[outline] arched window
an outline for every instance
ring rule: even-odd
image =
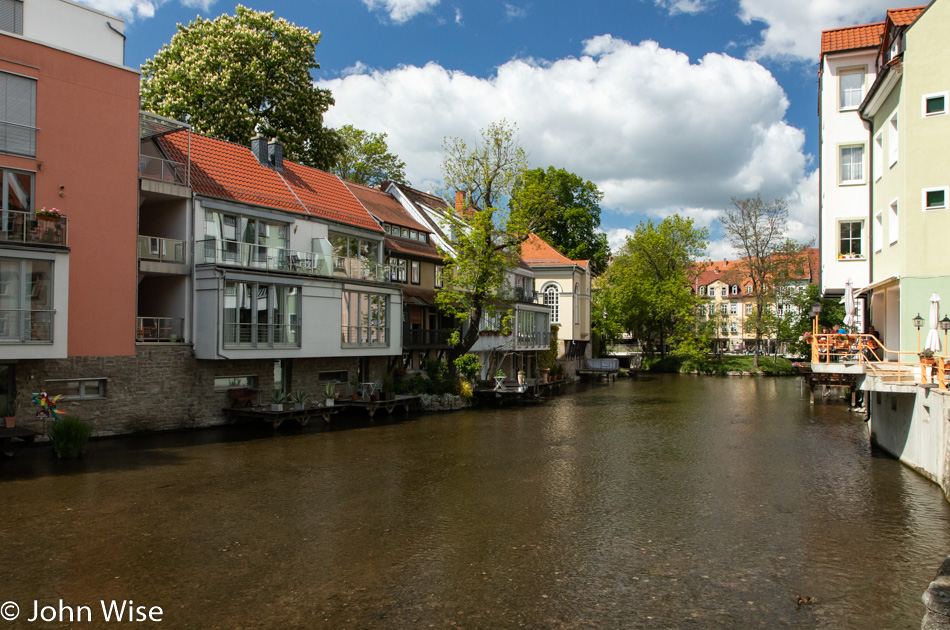
[[[705,295],[705,286],[700,286],[699,289],[699,295]]]
[[[543,295],[544,304],[550,308],[551,312],[551,323],[559,323],[559,301],[560,287],[555,283],[549,283],[543,287],[542,291]]]
[[[576,282],[574,286],[573,302],[573,306],[574,324],[577,325],[579,324],[579,286]]]

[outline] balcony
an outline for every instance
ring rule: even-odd
[[[1,211],[0,216],[0,242],[67,246],[67,230],[68,220],[65,216],[55,219],[40,217],[35,217],[32,213],[17,211]]]
[[[11,343],[21,344],[26,343],[53,343],[53,326],[55,310],[0,309],[0,344]]]
[[[144,178],[188,187],[190,185],[189,170],[186,164],[140,154],[139,159],[139,175]]]
[[[386,326],[342,326],[342,343],[344,347],[389,347],[389,328]]]
[[[224,348],[291,348],[300,347],[301,333],[301,324],[231,323],[224,326]]]
[[[184,323],[183,318],[161,317],[138,317],[136,320],[136,341],[144,343],[173,342],[184,341],[183,329]]]
[[[181,264],[185,263],[184,256],[184,241],[180,240],[139,235],[138,238],[138,259]]]
[[[514,298],[516,302],[523,303],[535,303],[536,294],[530,289],[522,287],[516,287],[514,290]]]
[[[331,256],[326,254],[259,245],[227,240],[207,239],[196,242],[196,259],[199,263],[227,265],[258,270],[288,272],[325,277],[341,277],[383,283],[390,283],[391,266],[356,258]]]
[[[550,332],[519,332],[516,339],[517,347],[522,349],[538,347],[542,349],[548,349],[550,346]]]
[[[449,348],[448,340],[451,334],[451,331],[436,329],[413,329],[409,324],[405,324],[403,328],[403,348],[410,349],[433,348]]]

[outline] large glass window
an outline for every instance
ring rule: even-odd
[[[344,291],[342,298],[342,344],[350,345],[389,346],[389,334],[388,295],[365,292]]]
[[[550,308],[551,312],[551,323],[559,323],[559,299],[560,289],[557,284],[549,284],[542,289],[544,304]]]
[[[301,305],[300,296],[300,287],[289,285],[276,285],[251,282],[229,281],[225,283],[224,306],[224,347],[255,347],[300,346]]]
[[[276,269],[288,263],[289,233],[289,225],[240,215],[209,210],[205,212],[205,238],[218,240],[218,257],[222,262],[254,267]]]
[[[46,260],[0,258],[0,342],[14,343],[37,342],[52,343],[53,311],[52,283],[53,279],[53,262]]]
[[[36,79],[4,72],[0,72],[0,152],[29,157],[35,157],[36,131]]]
[[[407,261],[404,259],[390,257],[387,261],[391,269],[391,280],[394,282],[407,283]]]

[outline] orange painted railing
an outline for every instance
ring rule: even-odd
[[[941,390],[947,390],[950,373],[950,356],[937,356],[930,359],[921,358],[917,352],[888,350],[874,335],[857,334],[820,333],[811,335],[811,363],[823,364],[842,363],[856,363],[871,366],[873,371],[880,373],[887,373],[899,381],[907,378],[916,383],[929,383],[935,381]],[[927,367],[931,368],[931,376],[927,374]]]

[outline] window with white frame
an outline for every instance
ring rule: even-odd
[[[443,267],[440,265],[436,265],[434,269],[435,276],[434,277],[434,286],[437,288],[443,288]]]
[[[753,290],[753,286],[752,284],[748,284],[745,288],[746,290],[746,294],[752,294]]]
[[[421,280],[421,263],[418,261],[410,261],[411,281],[412,284],[420,284]]]
[[[732,285],[731,288],[731,294],[733,295],[737,295],[738,293],[738,285]]]
[[[705,286],[700,286],[699,289],[699,295],[705,295]]]
[[[751,316],[753,311],[753,306],[750,302],[745,305],[745,315],[747,316]]]
[[[875,252],[880,252],[883,248],[883,211],[878,211],[875,216],[872,234],[873,248]]]
[[[733,335],[738,333],[738,326],[736,322],[731,322],[730,325],[730,331]]]
[[[898,116],[896,112],[890,119],[888,125],[888,162],[889,166],[893,166],[898,161],[898,145],[899,141],[898,132]]]
[[[879,180],[883,175],[884,156],[883,149],[883,130],[875,136],[872,151],[872,159],[873,177],[875,181]]]
[[[708,295],[712,298],[714,298],[716,293],[715,288],[714,286],[710,285],[708,291]]]
[[[574,286],[573,301],[573,308],[574,324],[577,325],[579,324],[579,287],[576,282]]]
[[[6,72],[0,72],[0,152],[28,157],[36,157],[36,79]]]
[[[544,304],[550,308],[551,314],[551,323],[559,323],[559,301],[560,287],[556,284],[552,283],[545,286],[542,290]]]
[[[947,114],[948,91],[925,95],[922,98],[922,117],[929,117],[943,115]]]
[[[844,185],[851,184],[860,184],[864,182],[864,145],[840,146],[839,161],[840,166],[839,173],[839,183]]]
[[[923,189],[922,194],[922,207],[924,211],[943,210],[947,209],[947,199],[948,187],[937,187],[933,188]]]
[[[850,68],[839,72],[839,110],[843,111],[857,109],[863,99],[864,77],[865,73],[863,68]]]
[[[862,243],[863,221],[841,221],[839,224],[839,259],[863,259]]]
[[[728,307],[727,303],[724,302],[720,304],[720,312],[722,315],[726,315]]]
[[[894,199],[889,206],[888,227],[889,244],[893,244],[898,241],[899,231],[899,217],[898,200]]]
[[[730,314],[734,315],[738,314],[738,307],[737,303],[733,302],[731,303],[730,304]]]
[[[407,260],[393,257],[387,258],[387,263],[390,267],[391,279],[393,282],[406,283],[408,278],[408,264]]]
[[[728,289],[726,286],[722,286],[724,287],[721,287],[721,296],[723,297],[727,297],[728,293]]]

